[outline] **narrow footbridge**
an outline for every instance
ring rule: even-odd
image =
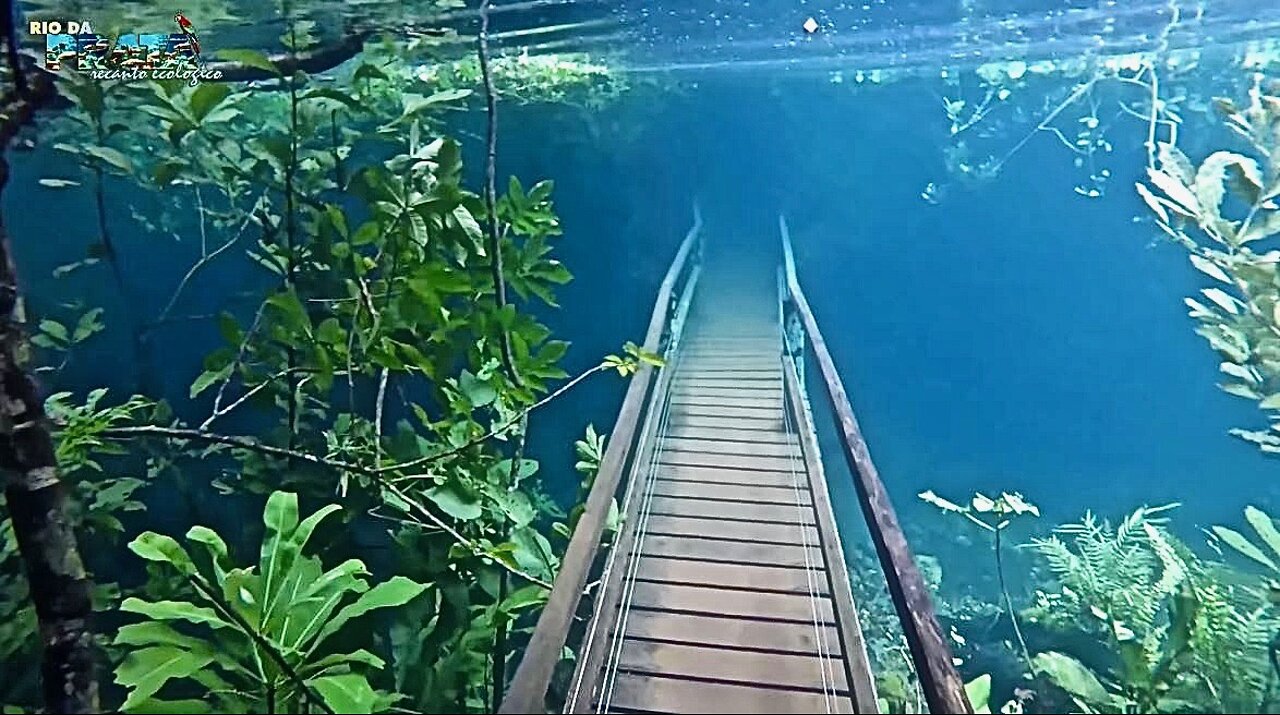
[[[549,597],[501,706],[502,713],[591,712],[720,713],[878,713],[874,681],[832,505],[824,463],[853,479],[863,517],[896,611],[925,700],[933,713],[972,713],[934,610],[796,274],[785,221],[780,219],[782,266],[731,258],[703,263],[702,225],[698,213],[660,288],[644,347],[665,357],[662,369],[642,368],[630,383],[597,476]],[[830,413],[840,454],[821,454],[807,383]],[[616,534],[605,529],[615,498],[624,517]]]

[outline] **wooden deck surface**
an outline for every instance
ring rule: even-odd
[[[732,284],[709,281],[695,300],[679,358],[669,368],[669,418],[656,433],[656,462],[647,511],[630,550],[632,581],[628,607],[613,613],[607,630],[613,642],[609,675],[592,699],[594,707],[612,712],[724,713],[782,713],[869,712],[875,707],[865,653],[852,602],[836,536],[814,440],[806,449],[801,432],[809,428],[784,412],[802,405],[787,391],[773,282],[758,283],[745,293]]]

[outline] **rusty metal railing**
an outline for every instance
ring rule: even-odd
[[[907,642],[908,648],[928,707],[932,713],[972,713],[973,709],[965,694],[964,685],[953,665],[952,654],[937,620],[931,599],[900,526],[886,489],[873,462],[841,380],[814,315],[798,281],[790,238],[785,218],[779,217],[784,257],[781,284],[785,329],[794,335],[788,341],[789,350],[800,352],[802,343],[808,348],[819,370],[825,399],[836,419],[843,456],[852,475],[862,512]],[[804,355],[793,355],[799,362]]]

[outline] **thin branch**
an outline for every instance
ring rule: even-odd
[[[410,469],[437,462],[465,451],[477,445],[501,435],[532,412],[560,396],[593,374],[610,368],[609,364],[601,363],[579,375],[539,401],[521,411],[488,432],[473,438],[455,448],[409,461],[383,467],[376,470],[380,473]]]
[[[497,308],[501,311],[508,303],[504,273],[496,205],[496,162],[497,120],[496,97],[489,56],[489,32],[491,0],[482,0],[479,7],[480,30],[478,38],[478,54],[484,89],[487,115],[486,166],[484,197],[487,214],[488,249],[490,254],[490,264]],[[500,328],[500,346],[503,365],[513,383],[518,386],[524,386],[517,370],[510,338],[506,328]]]
[[[210,253],[207,249],[207,244],[205,224],[205,210],[200,192],[197,187],[196,196],[200,215],[201,257],[190,268],[179,283],[166,305],[157,318],[152,322],[152,326],[165,322],[184,291],[195,275],[220,255],[234,246],[241,238],[254,219],[253,212],[248,216],[233,236]]]
[[[220,444],[252,451],[282,459],[309,463],[318,466],[355,473],[371,478],[383,489],[397,498],[412,511],[418,512],[429,522],[449,535],[456,543],[465,547],[475,555],[493,560],[510,573],[528,581],[551,589],[550,584],[518,568],[502,562],[480,546],[463,535],[387,479],[383,470],[377,470],[357,464],[322,457],[311,453],[264,444],[250,437],[220,434],[196,429],[169,427],[157,425],[141,425],[137,426],[108,428],[99,433],[102,437],[113,438],[160,437],[189,440],[209,444]]]
[[[215,397],[212,415],[201,424],[200,429],[206,429],[215,418],[218,413],[227,388],[235,374],[243,363],[251,341],[259,327],[268,301],[264,300],[260,304],[257,310],[253,321],[240,344],[235,361],[233,363],[231,371],[227,378],[221,383]]]

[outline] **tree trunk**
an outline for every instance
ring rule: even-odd
[[[8,235],[0,217],[0,470],[4,471],[6,499],[38,619],[43,652],[41,671],[47,713],[89,713],[98,710],[97,685],[93,670],[92,637],[87,624],[92,610],[90,582],[79,555],[65,489],[59,478],[51,432],[35,382],[24,369],[19,357],[27,349],[20,322],[17,280]],[[53,95],[48,81],[5,94],[0,122],[0,194],[9,179],[9,167],[3,153],[20,126],[30,120],[41,100]],[[4,0],[0,9],[10,19],[12,0]]]

